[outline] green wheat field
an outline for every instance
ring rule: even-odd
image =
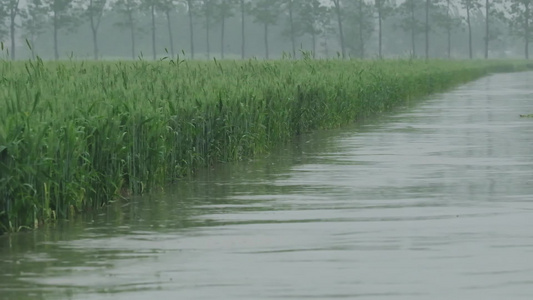
[[[376,61],[344,60],[216,61],[207,62],[172,60],[153,62],[46,62],[39,59],[25,62],[0,61],[0,232],[17,231],[57,219],[66,219],[79,212],[97,209],[122,195],[142,193],[192,174],[199,168],[252,157],[288,141],[294,136],[317,129],[334,128],[385,112],[434,92],[440,91],[494,72],[520,71],[526,68],[526,63],[517,61],[441,61],[394,60]]]

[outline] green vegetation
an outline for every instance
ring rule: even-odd
[[[141,193],[192,173],[197,168],[227,161],[233,161],[264,152],[298,134],[321,128],[332,128],[389,110],[408,101],[496,71],[514,71],[522,67],[519,63],[491,61],[456,62],[446,61],[346,61],[334,60],[197,62],[193,61],[127,62],[45,62],[39,60],[26,62],[0,62],[0,197],[0,230],[8,231],[34,227],[48,220],[67,217],[76,212],[97,209],[123,193]]]

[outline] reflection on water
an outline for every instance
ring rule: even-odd
[[[379,299],[531,299],[533,279],[533,203],[533,122],[518,115],[533,112],[533,73],[494,75],[432,98],[416,107],[370,124],[308,135],[266,157],[245,163],[225,165],[201,173],[193,180],[181,182],[166,191],[112,206],[103,212],[33,232],[0,237],[0,299],[322,299],[363,297]]]

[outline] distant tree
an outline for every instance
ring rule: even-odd
[[[189,20],[189,31],[190,45],[191,59],[194,59],[195,52],[194,45],[194,12],[197,4],[196,0],[183,0],[181,1],[185,1],[187,8],[187,12]]]
[[[234,0],[218,0],[214,5],[215,16],[216,20],[220,22],[221,28],[220,43],[221,58],[224,59],[225,50],[224,52],[225,38],[226,20],[229,18],[234,16],[234,11],[236,7],[237,2]]]
[[[169,40],[170,53],[171,57],[174,57],[175,53],[174,48],[173,29],[172,31],[171,13],[175,12],[179,6],[178,2],[174,0],[161,0],[158,4],[158,10],[162,12],[165,16],[166,21],[167,25],[167,29]]]
[[[92,34],[93,42],[94,60],[98,60],[99,56],[98,41],[97,36],[101,21],[107,2],[107,0],[88,0],[89,2],[87,7],[85,11],[85,15],[89,20],[89,22]]]
[[[248,0],[239,0],[240,7],[241,27],[241,59],[245,58],[245,21],[246,14],[250,11],[251,5],[250,1]]]
[[[420,20],[421,13],[422,7],[422,2],[419,0],[404,0],[406,1],[400,4],[395,12],[400,18],[399,28],[409,32],[411,40],[411,57],[417,57],[416,48],[416,37],[424,30],[422,20]]]
[[[323,24],[330,22],[330,15],[326,6],[319,0],[300,0],[297,4],[298,17],[297,21],[300,25],[298,33],[311,36],[312,52],[313,59],[316,57],[316,51],[317,37],[323,32],[324,28]]]
[[[501,0],[485,0],[485,35],[484,39],[485,47],[485,51],[484,55],[485,59],[489,59],[489,43],[495,36],[494,32],[491,32],[491,28],[490,24],[493,23],[492,19],[504,19],[504,12],[500,9],[501,5]]]
[[[474,10],[479,10],[479,9],[481,5],[478,0],[461,0],[461,4],[462,6],[466,11],[466,18],[465,18],[468,30],[469,48],[469,58],[472,59],[473,57],[472,34],[472,21],[471,16]]]
[[[7,36],[8,35],[7,28],[5,28],[6,21],[7,17],[7,13],[4,6],[0,6],[0,41],[1,47],[0,52],[3,52],[4,48],[4,40]]]
[[[446,0],[443,2],[441,2],[441,5],[437,6],[437,12],[435,18],[438,27],[443,29],[446,33],[447,41],[447,57],[451,59],[451,51],[452,45],[451,40],[452,32],[462,27],[462,18],[460,14],[458,5],[455,1],[451,0]]]
[[[139,8],[146,13],[147,12],[148,12],[151,20],[151,32],[152,48],[153,60],[157,60],[156,39],[156,21],[157,13],[161,5],[161,1],[159,0],[141,0]]]
[[[204,27],[206,31],[206,56],[209,60],[210,58],[210,36],[211,26],[214,22],[213,15],[214,17],[215,0],[199,0],[199,7],[198,5],[199,11],[198,11],[204,18]]]
[[[383,21],[393,12],[394,6],[393,2],[390,0],[375,0],[375,8],[377,13],[378,23],[378,56],[379,58],[383,58],[382,49],[382,44],[383,26]]]
[[[254,17],[254,22],[262,24],[264,27],[264,35],[265,49],[266,59],[269,59],[269,51],[268,32],[269,26],[277,24],[278,19],[280,12],[280,4],[279,0],[256,0],[253,4],[251,9],[251,13]]]
[[[284,35],[289,36],[291,43],[291,53],[293,58],[297,57],[296,56],[296,31],[297,31],[295,22],[298,0],[280,0],[283,7],[283,10],[287,12],[288,18],[288,30],[284,32]]]
[[[511,27],[512,32],[516,35],[521,37],[524,41],[525,45],[524,53],[526,59],[529,59],[529,46],[531,39],[531,21],[533,18],[533,0],[510,0],[510,3],[508,7],[508,12],[510,16],[509,20]]]
[[[429,19],[430,21],[430,16],[431,0],[426,0],[425,7],[425,31],[424,29],[425,35],[425,58],[428,59],[429,59],[429,46],[430,42],[429,37],[430,28],[430,24]]]
[[[121,28],[128,28],[130,32],[131,47],[131,51],[132,59],[136,58],[135,48],[136,42],[135,36],[138,12],[140,5],[139,0],[117,0],[114,4],[113,8],[118,14],[125,19],[114,24],[115,25]]]
[[[44,0],[44,2],[49,9],[49,13],[51,14],[51,18],[53,33],[54,53],[54,57],[57,61],[59,58],[59,48],[58,50],[59,31],[64,30],[72,29],[78,25],[79,18],[79,12],[75,4],[74,0]]]
[[[8,33],[5,27],[5,25],[8,14],[5,6],[0,5],[0,42],[4,43],[3,42],[3,40],[7,35]]]
[[[373,6],[364,0],[358,0],[355,2],[350,2],[347,6],[347,10],[346,14],[348,15],[347,22],[348,28],[352,29],[354,33],[355,39],[358,46],[353,48],[356,49],[360,58],[365,58],[365,46],[366,42],[370,37],[374,29]]]
[[[16,20],[19,15],[20,11],[19,6],[21,0],[0,0],[0,13],[9,20],[9,32],[11,48],[10,52],[11,60],[15,60],[16,55],[15,54],[16,50],[15,45],[16,38],[15,31],[16,25]],[[5,21],[0,16],[0,25],[3,25]]]
[[[31,50],[32,58],[35,58],[36,50],[36,38],[45,32],[48,22],[48,9],[45,5],[42,0],[29,0],[26,6],[21,13],[23,17],[22,22],[22,29],[24,33],[23,35],[28,41],[30,45]]]
[[[491,4],[490,0],[485,0],[485,20],[486,18],[485,25],[485,35],[484,39],[485,43],[485,59],[488,59],[489,43],[489,28],[490,10]]]
[[[320,38],[321,40],[320,45],[322,48],[322,52],[325,57],[330,57],[329,46],[330,37],[336,34],[338,25],[335,25],[335,15],[334,8],[328,7],[326,10],[326,14],[324,18],[320,20],[318,25],[321,31]]]
[[[424,24],[425,42],[425,58],[429,60],[430,48],[430,33],[433,29],[433,24],[438,24],[438,19],[440,4],[441,0],[425,0],[425,20]]]
[[[335,25],[333,20],[335,16],[333,9],[329,8],[328,9],[328,14],[330,17],[327,23],[323,24],[321,31],[322,31],[321,35],[320,36],[321,40],[320,45],[322,48],[322,52],[325,57],[330,57],[330,49],[329,45],[330,37],[336,34],[336,25]]]
[[[343,59],[346,57],[345,44],[343,29],[342,22],[342,11],[341,13],[342,7],[342,1],[340,0],[333,0],[334,7],[335,9],[335,13],[337,18],[339,34],[341,49],[341,54]],[[377,0],[375,1],[379,1],[381,0]]]
[[[7,27],[6,29],[6,25],[7,15],[8,17],[7,9],[5,6],[1,5],[0,6],[0,33],[2,33],[2,37],[8,34]]]

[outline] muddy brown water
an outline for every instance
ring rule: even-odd
[[[338,298],[401,299],[533,299],[533,119],[518,117],[533,112],[533,72],[492,75],[430,98],[423,102],[368,124],[306,135],[266,157],[247,162],[219,166],[214,170],[201,172],[195,179],[181,182],[161,193],[156,193],[113,206],[102,212],[32,232],[0,237],[0,299],[334,299]]]

